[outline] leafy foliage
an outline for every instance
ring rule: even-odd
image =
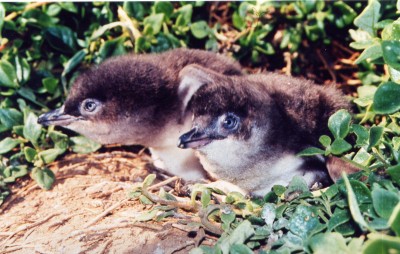
[[[153,174],[130,193],[131,198],[136,198],[146,205],[160,204],[136,219],[141,221],[160,220],[178,213],[177,207],[198,212],[202,223],[193,223],[193,231],[201,227],[221,237],[215,246],[203,246],[193,249],[191,253],[252,253],[255,249],[260,253],[288,253],[295,252],[318,253],[374,253],[400,250],[400,206],[399,202],[400,170],[400,84],[400,67],[399,54],[400,22],[395,15],[395,3],[373,0],[368,3],[316,1],[275,2],[269,1],[223,3],[219,4],[199,2],[135,2],[115,3],[100,2],[88,3],[4,3],[0,4],[0,190],[0,205],[10,192],[7,185],[29,174],[43,189],[50,189],[55,176],[46,166],[67,152],[87,153],[97,150],[100,146],[82,137],[50,127],[44,128],[36,123],[38,114],[60,106],[76,76],[89,65],[101,63],[105,58],[128,53],[159,52],[178,47],[201,48],[231,54],[246,66],[255,67],[267,65],[269,70],[283,69],[287,72],[297,74],[305,72],[305,64],[313,61],[315,50],[328,49],[333,41],[351,42],[350,47],[363,51],[355,61],[359,68],[358,77],[363,84],[356,89],[358,97],[354,99],[360,113],[352,117],[347,111],[339,111],[330,118],[328,125],[332,135],[320,137],[321,147],[307,148],[301,155],[335,155],[363,169],[359,174],[348,176],[325,190],[310,192],[302,178],[294,178],[289,186],[275,186],[263,199],[250,199],[238,193],[228,193],[198,185],[194,187],[191,202],[182,203],[161,188],[157,196],[146,191],[155,178]],[[221,204],[216,197],[223,195],[225,201]]]

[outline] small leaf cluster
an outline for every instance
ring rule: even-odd
[[[333,38],[341,31],[345,31],[351,26],[353,21],[357,14],[354,8],[358,7],[342,1],[326,2],[328,1],[292,1],[288,2],[270,1],[249,2],[245,1],[236,6],[237,10],[233,13],[232,20],[234,28],[240,30],[240,36],[237,41],[234,41],[239,58],[247,57],[250,55],[253,63],[259,62],[263,59],[262,55],[272,55],[276,54],[283,59],[283,52],[291,52],[296,60],[298,54],[294,53],[305,51],[306,49],[330,44]],[[330,33],[330,31],[335,31],[335,33]]]

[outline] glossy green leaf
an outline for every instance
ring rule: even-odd
[[[207,188],[203,190],[201,196],[201,203],[203,207],[204,208],[208,206],[211,200],[211,191]]]
[[[382,50],[384,59],[387,64],[391,67],[397,70],[400,70],[400,57],[399,59],[400,53],[400,41],[390,40],[392,41],[382,41],[381,46],[382,44]]]
[[[342,139],[346,137],[350,129],[351,116],[347,110],[342,110],[338,111],[329,118],[328,122],[328,126],[331,132],[334,136],[336,138],[342,138]]]
[[[199,22],[192,23],[190,27],[192,33],[194,37],[199,38],[197,39],[202,39],[206,37],[209,33],[209,29],[208,24],[204,21],[197,21]]]
[[[5,60],[0,60],[0,86],[14,88],[18,88],[19,86],[17,79],[17,75],[14,67],[12,64]]]
[[[154,174],[150,174],[145,178],[144,182],[143,180],[142,188],[146,188],[150,186],[154,181],[156,179],[156,175]]]
[[[242,244],[255,233],[255,232],[251,224],[248,220],[244,220],[244,221],[240,223],[234,231],[226,238],[221,241],[219,245],[223,253],[229,253],[229,249],[230,250],[232,245],[237,244]]]
[[[298,205],[296,209],[292,216],[290,217],[288,227],[291,232],[296,235],[302,238],[302,239],[306,239],[308,236],[312,234],[314,229],[320,225],[319,220],[317,214],[317,209],[314,207],[310,207],[302,205]]]
[[[330,137],[326,135],[322,135],[319,139],[319,142],[325,147],[326,147],[330,146],[332,141]]]
[[[357,146],[361,147],[367,145],[368,145],[369,134],[367,129],[364,127],[358,124],[352,124],[351,127],[352,132],[353,132],[356,134],[357,138],[356,142]]]
[[[56,90],[58,86],[58,79],[50,77],[46,78],[45,77],[42,81],[43,86],[46,90],[48,92],[52,94],[55,93]]]
[[[399,253],[400,251],[400,238],[376,233],[372,233],[368,235],[368,239],[369,239],[365,244],[362,253],[365,254],[371,254],[384,253],[382,254]]]
[[[400,85],[396,83],[392,82],[387,82],[379,86],[379,87],[375,94],[373,99],[374,103],[374,110],[376,113],[383,114],[388,114],[393,113],[399,110],[400,110]]]
[[[364,219],[361,213],[358,202],[357,203],[357,198],[353,190],[352,186],[345,173],[343,173],[342,176],[343,179],[346,187],[347,193],[347,198],[351,214],[355,222],[364,230],[364,229],[368,229],[371,231],[370,227]]]
[[[154,5],[154,9],[156,13],[162,13],[166,16],[165,17],[169,18],[173,12],[174,11],[174,7],[171,2],[163,1],[159,1],[161,2],[156,2]]]
[[[13,126],[20,125],[23,123],[23,117],[21,112],[13,108],[3,108],[5,109],[0,109],[0,122],[5,128],[5,130],[9,130],[12,129]]]
[[[252,254],[254,253],[250,248],[243,244],[233,244],[230,249],[229,253],[232,254]]]
[[[123,8],[127,14],[131,17],[133,17],[139,20],[142,20],[146,13],[146,11],[142,3],[138,2],[129,1],[125,1],[123,5]]]
[[[62,52],[66,53],[70,53],[74,51],[76,47],[76,39],[75,34],[69,27],[63,26],[53,26],[46,29],[45,30],[45,37],[46,39],[53,48]]]
[[[349,221],[351,217],[350,218],[350,214],[348,210],[344,210],[340,209],[337,208],[330,219],[329,218],[328,227],[328,231],[332,231],[333,230],[340,225],[341,225]]]
[[[10,166],[6,168],[3,172],[4,180],[4,182],[9,183],[15,182],[17,178],[23,177],[24,176],[28,174],[28,169],[26,165],[20,165],[16,166]]]
[[[4,154],[10,151],[14,148],[19,144],[22,143],[20,140],[13,139],[9,137],[6,137],[6,138],[0,141],[0,154]]]
[[[355,61],[354,63],[356,64],[360,64],[363,61],[368,59],[371,61],[376,59],[380,57],[382,57],[383,54],[381,44],[377,43],[374,43],[374,44],[366,48]]]
[[[18,57],[16,57],[15,60],[15,68],[17,77],[19,84],[23,84],[29,80],[31,69],[29,64],[26,59]]]
[[[42,189],[49,190],[52,186],[55,180],[55,176],[53,172],[49,169],[47,168],[43,168],[43,169],[35,167],[32,171],[32,176],[33,178]]]
[[[339,139],[335,139],[331,146],[331,150],[332,154],[336,155],[340,155],[348,151],[352,148],[351,144],[344,140],[345,139],[337,138]]]
[[[313,254],[332,254],[341,253],[346,254],[344,253],[350,254],[355,252],[351,252],[346,244],[346,240],[345,239],[341,234],[335,232],[331,233],[317,234],[310,239],[310,246]]]
[[[311,147],[307,148],[298,153],[297,156],[313,156],[323,154],[325,153],[325,151],[321,149],[314,147]]]
[[[36,144],[42,132],[42,127],[41,125],[37,123],[37,117],[34,113],[30,112],[26,118],[25,123],[23,130],[23,133],[24,137],[34,144]]]
[[[400,204],[399,202],[393,210],[388,221],[388,225],[389,224],[391,228],[399,238],[400,234]]]
[[[374,208],[378,215],[383,218],[388,219],[392,213],[396,205],[399,203],[400,199],[396,193],[381,188],[377,188],[372,191],[372,199]]]
[[[392,166],[388,168],[387,168],[386,172],[388,173],[386,174],[389,174],[393,181],[397,183],[399,186],[400,184],[400,164],[397,165],[393,166]]]
[[[1,34],[3,27],[5,15],[5,10],[4,6],[0,3],[0,38],[2,38]]]
[[[65,152],[65,149],[54,148],[50,148],[50,149],[45,150],[38,153],[39,158],[46,164],[53,162],[57,157]]]
[[[378,145],[381,140],[384,130],[384,128],[379,126],[374,126],[370,128],[369,135],[369,145],[368,149],[369,149]]]
[[[30,147],[24,147],[24,153],[25,157],[28,162],[33,162],[35,158],[35,157],[37,154],[36,150]]]
[[[354,20],[354,24],[361,29],[367,32],[372,36],[376,35],[375,29],[375,25],[377,24],[380,17],[380,5],[379,1],[375,0],[370,0],[367,6],[358,17]]]
[[[160,13],[158,14],[154,14],[145,18],[143,22],[144,26],[149,25],[152,29],[153,36],[159,33],[161,29],[164,18],[164,14]]]

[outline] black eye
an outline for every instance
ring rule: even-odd
[[[92,112],[96,109],[97,105],[97,103],[95,101],[91,100],[86,100],[83,105],[84,110],[88,112]]]
[[[226,130],[231,130],[236,128],[238,124],[238,118],[236,116],[232,115],[228,115],[223,121],[222,124],[223,128],[228,129]]]

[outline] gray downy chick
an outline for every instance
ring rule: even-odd
[[[121,56],[109,59],[79,76],[74,83],[63,106],[60,108],[39,116],[38,123],[45,125],[58,125],[77,132],[102,144],[142,145],[150,148],[155,165],[186,180],[198,180],[206,175],[193,151],[185,151],[176,147],[176,141],[181,134],[191,127],[191,113],[187,113],[185,106],[179,99],[178,94],[179,79],[178,75],[180,70],[187,65],[194,63],[227,75],[241,75],[241,69],[240,65],[227,57],[200,50],[176,49],[164,53],[156,54]]]
[[[231,77],[197,66],[187,66],[180,72],[181,80],[180,90],[187,90],[182,100],[187,102],[194,115],[193,126],[192,130],[182,135],[179,141],[179,148],[192,148],[196,150],[203,166],[212,178],[230,183],[238,186],[243,193],[261,196],[270,191],[272,186],[276,184],[287,185],[294,175],[298,175],[303,177],[310,186],[317,182],[327,185],[329,180],[323,158],[306,158],[295,155],[306,147],[317,145],[320,135],[329,133],[327,126],[329,116],[339,109],[348,108],[349,104],[335,88],[318,86],[308,80],[272,73],[235,77]]]

